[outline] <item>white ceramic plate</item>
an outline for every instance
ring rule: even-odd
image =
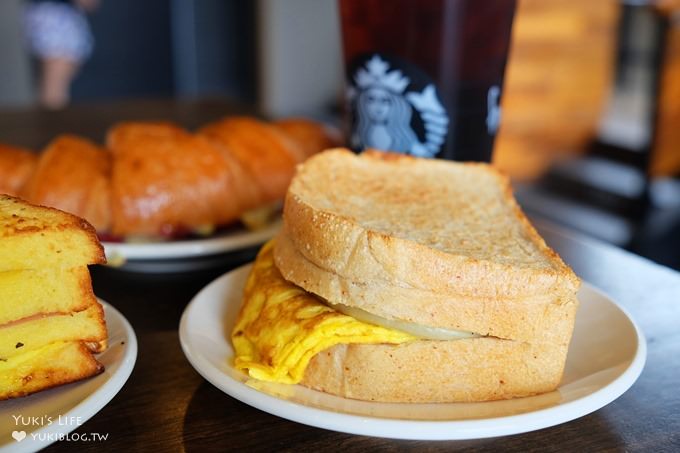
[[[201,239],[181,240],[162,242],[119,243],[113,242],[103,242],[107,258],[111,267],[120,267],[125,270],[136,272],[178,272],[210,266],[219,256],[231,252],[236,252],[250,247],[259,245],[274,237],[280,228],[282,222],[278,220],[262,229],[252,231],[244,228],[235,230],[231,230]]]
[[[129,323],[120,312],[107,303],[100,301],[104,306],[109,338],[109,348],[96,357],[105,367],[105,371],[96,377],[37,393],[27,397],[0,402],[0,452],[33,452],[43,448],[74,430],[104,407],[121,389],[131,374],[137,355],[137,342],[135,334]],[[19,442],[11,436],[15,430],[18,437],[23,431],[26,435]],[[102,435],[107,433],[96,433]]]
[[[482,438],[520,433],[560,424],[588,414],[615,400],[633,384],[641,372],[646,359],[646,345],[641,332],[626,312],[614,302],[588,284],[584,284],[579,296],[581,302],[563,380],[558,390],[544,395],[510,400],[478,403],[424,404],[397,404],[365,402],[337,397],[302,387],[256,382],[232,366],[233,350],[228,339],[240,306],[243,286],[252,265],[246,265],[224,275],[205,287],[186,308],[180,323],[180,338],[183,351],[192,365],[204,378],[229,395],[256,408],[290,420],[335,431],[392,438],[437,440]]]

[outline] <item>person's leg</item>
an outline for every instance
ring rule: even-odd
[[[48,58],[41,60],[42,69],[40,85],[40,103],[43,107],[51,109],[58,109],[63,107],[68,104],[70,85],[79,65],[74,60],[63,58]]]

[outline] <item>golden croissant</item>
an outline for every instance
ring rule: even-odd
[[[276,122],[267,122],[249,117],[229,117],[205,125],[194,134],[170,122],[122,122],[109,129],[104,146],[74,135],[61,135],[53,139],[39,156],[25,149],[0,145],[0,192],[19,196],[32,203],[58,208],[87,219],[102,237],[173,237],[196,231],[205,231],[237,221],[244,213],[282,199],[298,164],[314,153],[341,144],[337,130],[307,119],[289,119]]]

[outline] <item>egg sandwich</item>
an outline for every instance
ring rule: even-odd
[[[440,402],[496,400],[533,395],[554,390],[561,380],[578,304],[576,294],[581,281],[533,229],[512,196],[509,181],[488,165],[419,159],[390,153],[371,151],[358,155],[339,149],[321,153],[299,166],[284,203],[284,227],[276,239],[261,250],[246,285],[243,306],[231,337],[236,351],[235,365],[257,379],[302,385],[328,393],[361,400],[392,402]]]
[[[25,395],[94,375],[103,371],[103,367],[92,354],[106,349],[107,333],[103,310],[93,293],[87,264],[104,263],[104,254],[93,227],[80,218],[55,209],[35,206],[6,195],[0,195],[0,400]]]

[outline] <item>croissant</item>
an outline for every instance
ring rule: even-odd
[[[296,143],[302,151],[302,161],[321,150],[338,147],[343,144],[342,136],[338,130],[332,127],[302,118],[289,118],[275,121],[272,125]]]
[[[111,223],[110,190],[111,156],[107,150],[86,139],[72,135],[61,135],[50,142],[39,158],[35,169],[19,193],[21,197],[34,204],[53,207],[76,214],[86,219],[99,231],[108,231]]]
[[[265,123],[252,118],[244,117],[230,117],[207,125],[200,129],[197,134],[210,138],[222,153],[233,157],[240,171],[245,172],[247,178],[254,185],[255,193],[249,194],[246,201],[249,209],[282,198],[294,173],[296,164],[304,159],[304,154],[296,142],[290,139],[273,127]]]
[[[21,148],[0,144],[0,193],[11,195],[18,195],[21,188],[30,176],[34,169],[37,161],[37,156],[31,151]]]
[[[116,150],[142,140],[169,139],[186,135],[189,132],[174,123],[160,121],[154,122],[150,121],[148,122],[122,122],[115,125],[108,130],[105,141],[108,148],[112,150]]]
[[[243,219],[253,210],[283,199],[297,164],[316,152],[338,144],[340,134],[325,125],[304,119],[292,119],[270,123],[247,117],[229,117],[207,124],[194,133],[170,122],[123,122],[110,127],[103,147],[83,138],[71,135],[61,135],[54,139],[39,156],[25,150],[0,145],[0,192],[18,194],[33,203],[56,207],[86,218],[104,238],[158,237],[176,237],[190,232],[205,231]]]
[[[113,219],[111,233],[116,236],[153,235],[173,236],[187,230],[194,230],[232,222],[237,219],[241,211],[239,200],[234,195],[234,180],[232,176],[232,166],[214,146],[200,135],[194,135],[170,125],[148,125],[129,123],[116,126],[108,133],[107,143],[113,156],[113,162],[111,178],[112,198],[111,208]]]

